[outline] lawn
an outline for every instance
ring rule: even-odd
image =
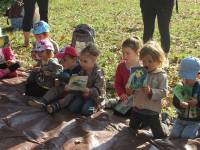
[[[96,39],[97,46],[102,53],[101,57],[99,59],[99,63],[104,70],[107,81],[112,81],[115,73],[115,70],[121,56],[120,46],[123,40],[133,35],[140,36],[142,39],[143,26],[139,4],[139,0],[126,0],[122,1],[118,0],[50,0],[49,15],[49,23],[51,27],[51,31],[50,36],[59,43],[60,47],[62,47],[70,43],[73,30],[75,26],[81,23],[86,23],[92,25],[95,29],[97,34]],[[187,56],[193,56],[200,57],[200,36],[199,32],[200,26],[200,2],[195,0],[183,1],[179,1],[179,14],[174,10],[171,25],[171,43],[170,62],[170,66],[168,70],[169,82],[170,87],[173,87],[174,83],[178,81],[177,72],[177,65],[181,59]],[[23,43],[23,37],[21,32],[18,31],[14,32],[8,32],[12,41],[12,46],[14,50],[18,55],[18,58],[22,63],[25,68],[29,66],[33,63],[30,56],[31,48],[26,48],[22,47]],[[2,15],[9,4],[8,0],[0,0],[0,26],[3,28],[8,26],[6,20]],[[158,40],[160,39],[157,27],[153,39]],[[33,42],[34,38],[32,38]]]

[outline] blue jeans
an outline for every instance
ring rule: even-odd
[[[92,115],[95,111],[96,107],[96,102],[92,99],[85,99],[81,97],[75,97],[77,98],[73,99],[68,108],[70,111],[75,113],[83,115],[88,116]]]
[[[187,121],[178,119],[176,119],[175,123],[171,132],[170,137],[175,138],[184,138],[193,139],[199,136],[200,134],[200,122],[191,121]]]

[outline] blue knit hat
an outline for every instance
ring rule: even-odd
[[[181,61],[179,74],[182,79],[188,79],[195,80],[197,77],[197,75],[200,71],[200,59],[199,59],[195,57],[188,57],[186,58]]]

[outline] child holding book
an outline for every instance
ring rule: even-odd
[[[94,44],[90,44],[80,52],[80,64],[82,68],[79,74],[81,76],[87,76],[88,78],[86,87],[81,91],[70,91],[70,87],[65,87],[68,92],[67,96],[62,99],[61,99],[55,103],[51,104],[47,106],[47,112],[52,113],[59,109],[61,109],[67,106],[70,111],[76,113],[88,116],[92,115],[98,108],[100,108],[105,98],[105,83],[104,76],[102,70],[98,67],[97,63],[97,59],[99,55],[99,52]]]
[[[37,68],[35,68],[33,78],[30,83],[28,78],[28,82],[26,85],[26,95],[30,96],[39,97],[43,96],[48,90],[49,89],[54,86],[54,81],[55,77],[61,73],[63,69],[62,65],[59,64],[57,58],[54,58],[54,54],[53,52],[54,48],[51,42],[47,40],[41,40],[36,43],[38,51],[41,51],[41,65]]]
[[[73,75],[77,75],[80,71],[81,68],[79,63],[78,58],[79,55],[75,48],[71,47],[66,47],[64,52],[62,53],[58,53],[55,58],[59,58],[61,60],[62,64],[64,70],[57,76],[56,75],[55,85],[51,88],[48,91],[42,98],[38,99],[33,99],[31,102],[36,104],[34,106],[39,108],[46,107],[47,104],[51,104],[53,102],[51,101],[57,100],[65,95],[65,85],[68,84],[69,81],[71,76]]]
[[[140,59],[142,60],[143,64],[147,71],[146,85],[136,90],[131,91],[134,92],[133,97],[134,101],[133,106],[133,108],[129,124],[131,129],[137,134],[137,130],[147,126],[151,128],[154,138],[163,138],[166,136],[161,125],[160,119],[159,118],[159,114],[161,111],[161,101],[167,94],[167,76],[166,72],[162,69],[162,65],[165,57],[164,53],[162,49],[157,42],[151,41],[144,45],[140,52]]]
[[[126,85],[128,81],[129,77],[132,72],[136,67],[140,66],[139,61],[139,53],[142,46],[142,42],[140,38],[138,37],[133,37],[125,40],[122,45],[123,59],[123,61],[118,65],[115,76],[115,82],[114,84],[115,90],[120,99],[120,101],[125,103],[127,102],[129,97],[129,92],[127,88],[126,90]]]
[[[200,83],[198,80],[197,76],[200,70],[200,59],[193,57],[187,57],[181,61],[179,73],[180,78],[182,78],[182,84],[179,84],[174,88],[174,92],[173,105],[176,107],[178,115],[170,135],[171,138],[187,138],[192,139],[197,138],[200,134]],[[180,89],[181,87],[180,85],[182,85],[182,90]],[[178,91],[178,87],[180,87],[179,90]],[[187,91],[188,88],[188,93]]]

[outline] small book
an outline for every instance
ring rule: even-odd
[[[2,48],[9,44],[9,36],[5,35],[0,35],[0,48]]]
[[[88,78],[88,76],[82,76],[75,75],[71,76],[70,80],[67,86],[67,87],[69,90],[78,91],[84,91],[87,86]]]
[[[126,115],[128,111],[132,108],[133,104],[133,98],[134,97],[130,96],[129,95],[127,103],[123,102],[124,101],[119,101],[118,103],[114,108],[114,110],[123,115]]]
[[[128,88],[132,88],[130,89],[136,90],[141,88],[147,85],[147,70],[143,67],[135,67],[133,71],[130,76],[126,86]]]
[[[176,85],[173,90],[174,95],[181,101],[185,101],[189,100],[192,96],[192,87],[187,85],[182,85],[184,84],[180,83]]]

